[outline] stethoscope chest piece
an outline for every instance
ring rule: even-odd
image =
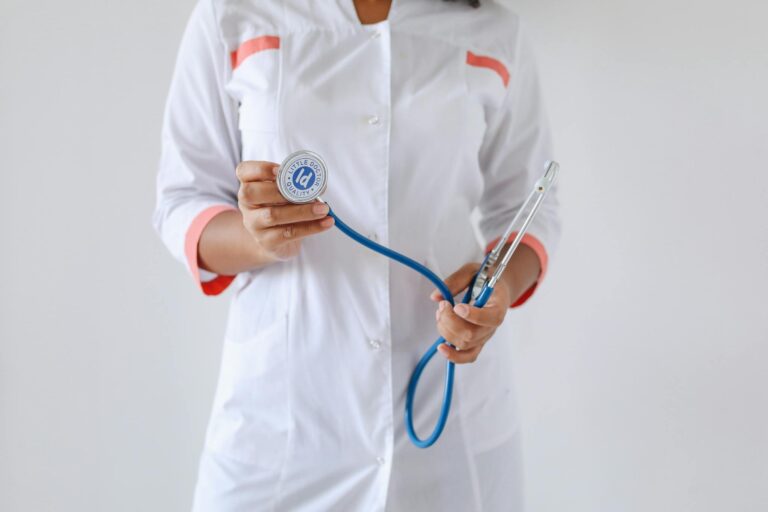
[[[279,168],[277,178],[277,186],[282,196],[291,203],[309,203],[320,197],[327,187],[328,172],[326,164],[318,154],[307,150],[302,150],[290,154],[282,163]]]

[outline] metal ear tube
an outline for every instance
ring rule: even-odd
[[[526,233],[540,206],[556,179],[559,172],[559,166],[558,162],[550,161],[544,174],[536,183],[534,187],[512,220],[494,248],[489,254],[477,275],[473,289],[472,296],[473,301],[477,302],[485,287],[494,288]],[[500,263],[496,268],[492,276],[488,278],[489,273],[498,260],[500,254],[507,241],[516,229],[523,215],[530,208],[529,212],[503,256]]]

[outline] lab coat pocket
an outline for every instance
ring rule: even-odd
[[[237,68],[228,87],[229,92],[239,101],[239,115],[238,124],[241,134],[242,160],[256,160],[279,161],[280,152],[276,146],[279,139],[280,123],[280,102],[282,57],[280,49],[269,49],[252,54]]]
[[[292,428],[288,397],[288,364],[287,315],[282,315],[275,322],[244,339],[228,338],[224,343],[219,381],[206,443],[208,449],[236,460],[261,467],[267,470],[278,471],[284,459],[290,432]]]
[[[276,95],[254,92],[245,96],[240,104],[239,113],[239,128],[241,132],[243,153],[243,160],[274,160],[276,152],[275,145],[278,139],[278,108]]]

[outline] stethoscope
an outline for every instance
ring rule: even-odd
[[[460,302],[479,308],[485,306],[502,274],[522,240],[547,193],[553,185],[559,171],[559,163],[552,161],[547,164],[545,173],[537,182],[492,251],[487,254]],[[320,196],[327,189],[328,170],[324,161],[316,152],[301,150],[291,154],[280,165],[276,180],[279,191],[288,202],[300,204],[318,200],[327,204]],[[407,389],[405,409],[405,425],[409,438],[417,447],[426,448],[435,443],[443,431],[449,415],[453,391],[455,363],[447,360],[442,404],[437,422],[431,434],[425,439],[418,437],[413,424],[413,403],[421,374],[436,353],[439,345],[444,343],[453,346],[440,336],[422,356],[412,373]],[[445,299],[455,305],[452,294],[444,282],[430,269],[416,261],[383,245],[377,243],[362,235],[343,222],[329,206],[328,216],[334,218],[336,227],[353,240],[368,248],[416,271],[433,283]],[[505,243],[514,233],[514,239],[501,257]],[[522,218],[522,225],[516,229]],[[523,214],[528,212],[523,220]]]

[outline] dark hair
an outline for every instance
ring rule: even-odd
[[[480,7],[480,0],[466,0],[468,4],[472,7],[476,8]],[[457,1],[455,0],[443,0],[446,1]]]

